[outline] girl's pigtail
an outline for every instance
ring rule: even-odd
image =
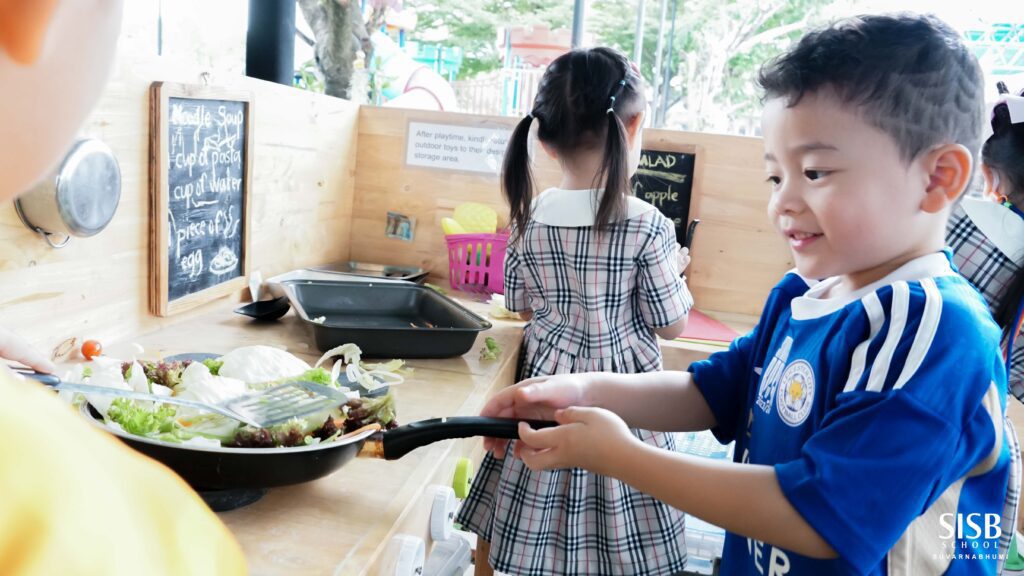
[[[596,175],[594,188],[599,188],[601,180],[605,182],[604,189],[595,218],[595,230],[600,232],[608,228],[611,223],[622,219],[625,201],[624,196],[628,188],[628,179],[626,130],[614,110],[616,99],[626,81],[622,80],[611,97],[609,107],[606,112],[608,119],[607,133],[601,170]]]
[[[531,214],[531,206],[533,198],[533,179],[529,161],[528,140],[533,114],[525,116],[516,127],[508,143],[503,163],[502,172],[503,193],[510,207],[510,222],[512,226],[512,236],[509,241],[514,244],[522,237]]]

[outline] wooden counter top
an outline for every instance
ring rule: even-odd
[[[675,340],[669,341],[659,339],[659,343],[662,353],[664,370],[686,371],[691,363],[705,359],[713,353],[728,349],[728,344],[713,345]],[[705,315],[721,322],[739,334],[745,334],[752,330],[757,323],[759,317],[747,315],[719,312],[700,309]]]
[[[453,456],[470,448],[469,440],[445,441],[419,449],[396,461],[355,459],[328,477],[304,484],[272,489],[260,500],[248,506],[219,514],[241,543],[254,575],[298,574],[366,574],[379,559],[395,530],[421,497],[430,481],[450,484]],[[495,327],[480,334],[470,351],[461,357],[437,360],[409,360],[414,372],[395,391],[399,424],[440,416],[475,415],[493,391],[512,382],[523,322],[503,322],[488,318]],[[312,363],[321,356],[313,344],[312,332],[292,311],[278,322],[258,323],[232,312],[237,303],[223,302],[201,316],[139,337],[135,340],[146,348],[146,357],[189,352],[223,353],[241,346],[260,344],[279,346]],[[502,355],[495,361],[480,361],[479,351],[486,336],[494,337],[502,348]],[[462,299],[462,303],[486,318],[486,304]]]
[[[248,506],[219,514],[243,546],[253,575],[302,574],[360,575],[374,573],[389,541],[400,529],[423,537],[426,531],[423,498],[430,483],[450,484],[454,461],[462,455],[478,460],[483,451],[478,438],[441,442],[415,451],[397,461],[356,459],[328,477],[304,484],[272,489],[260,500]],[[407,361],[414,371],[395,391],[399,424],[436,417],[477,414],[490,394],[513,382],[523,322],[494,320],[487,315],[488,305],[479,296],[456,294],[462,304],[492,322],[493,328],[480,334],[470,351],[458,358]],[[146,348],[146,357],[161,357],[184,352],[225,353],[237,347],[259,344],[278,346],[313,364],[321,355],[313,343],[312,330],[292,312],[277,322],[255,322],[232,311],[239,303],[221,301],[201,315],[139,337],[135,340]],[[684,370],[692,361],[702,359],[719,348],[686,343],[661,341],[666,369]],[[499,360],[480,361],[479,352],[487,335],[496,339],[503,350]]]

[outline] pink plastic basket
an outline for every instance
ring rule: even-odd
[[[504,268],[505,253],[509,235],[507,231],[501,231],[495,234],[482,233],[446,235],[449,258],[449,277],[451,288],[462,291],[504,294]]]

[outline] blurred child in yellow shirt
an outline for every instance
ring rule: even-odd
[[[230,575],[247,573],[240,547],[222,523],[178,476],[87,423],[51,392],[0,365],[0,566],[0,571],[7,575]],[[0,147],[0,203],[9,200],[32,185],[60,158],[105,85],[120,23],[121,0],[0,0]],[[49,372],[54,366],[14,334],[0,328],[0,358],[16,361]]]

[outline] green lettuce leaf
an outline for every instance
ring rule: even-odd
[[[286,381],[308,381],[326,386],[336,387],[336,383],[332,381],[330,372],[321,367],[313,368],[296,377],[287,379]]]
[[[201,361],[209,370],[212,375],[219,375],[219,371],[223,364],[223,361],[218,359],[209,358]]]
[[[502,351],[499,344],[491,337],[485,337],[485,346],[480,351],[480,356],[481,360],[496,360],[500,355]]]
[[[107,414],[108,419],[118,424],[128,433],[140,436],[177,441],[187,438],[177,424],[174,418],[176,412],[174,408],[163,403],[154,408],[144,408],[125,398],[116,398],[111,404]]]

